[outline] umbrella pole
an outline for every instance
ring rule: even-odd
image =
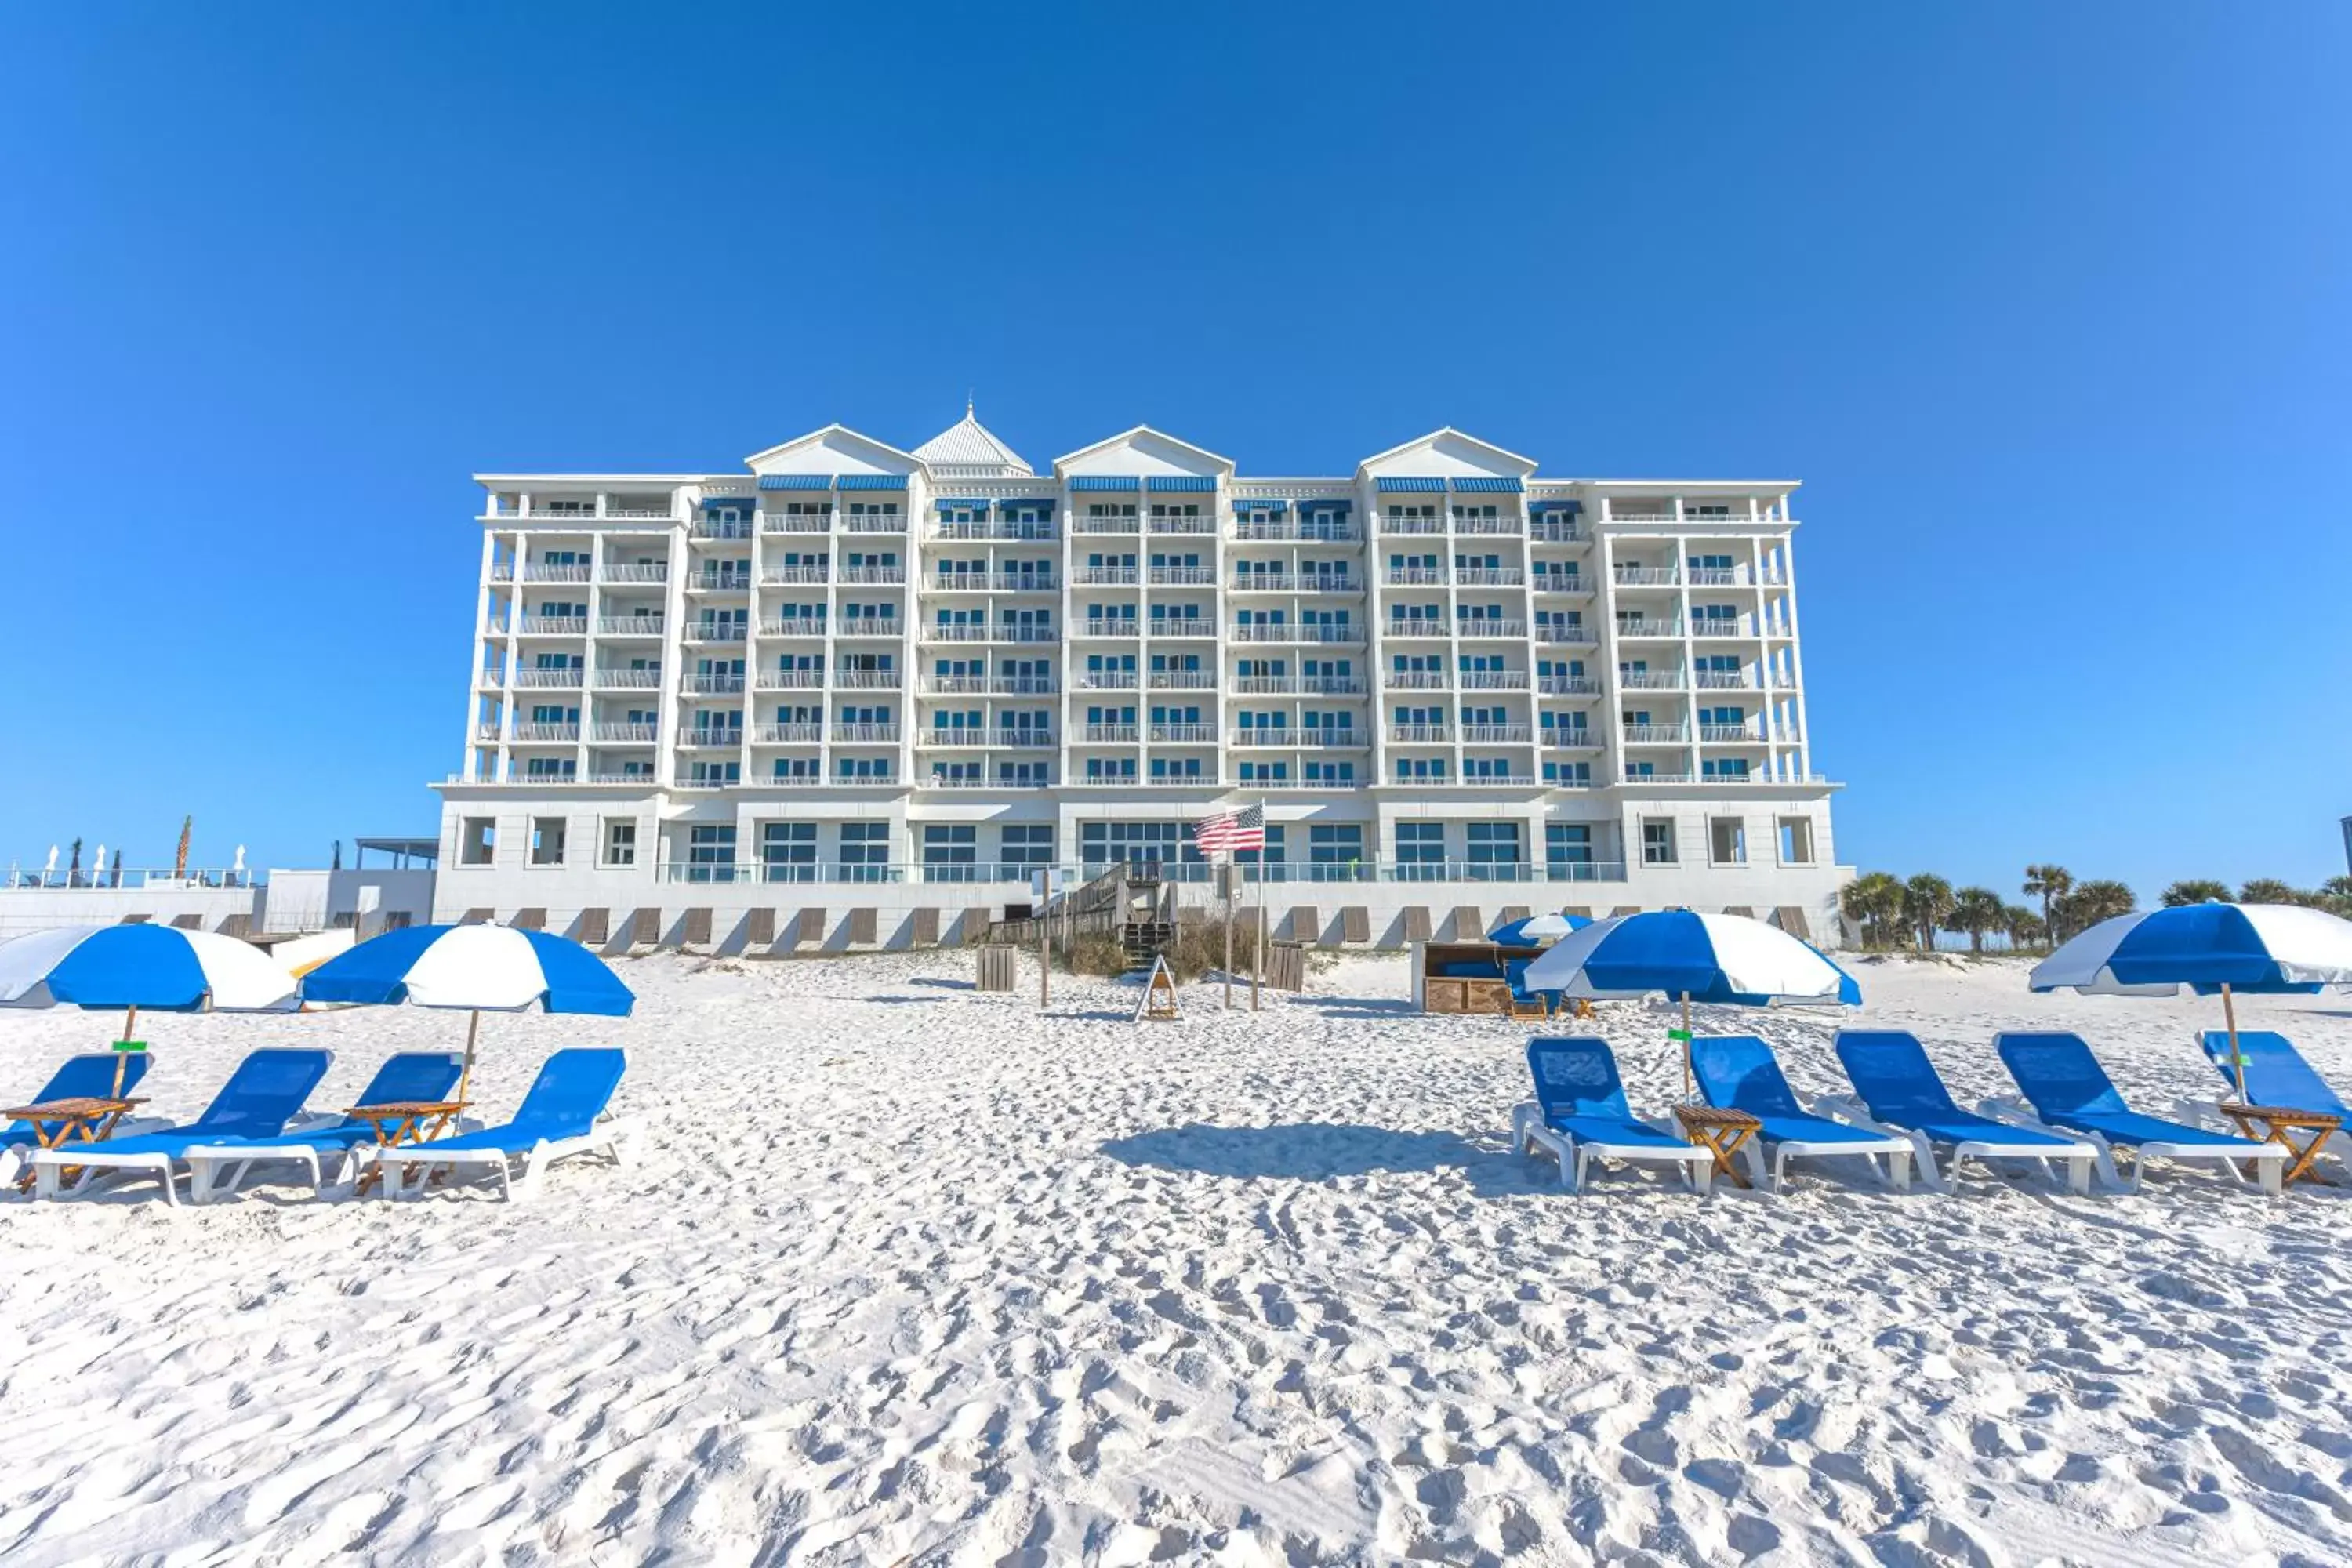
[[[122,1093],[128,1052],[118,1047],[115,1053],[116,1058],[112,1094],[113,1098],[120,1099]],[[126,1017],[119,1045],[127,1045],[132,1040],[138,1008],[135,1003],[127,1007]]]
[[[1689,994],[1685,991],[1681,994],[1682,1030],[1683,1095],[1685,1102],[1692,1100],[1693,1092],[1691,1019]]]
[[[2221,987],[2231,1060],[2234,1071],[2238,1103],[2248,1103],[2242,1056],[2239,1045],[2232,994],[2229,984],[2223,983]]]
[[[471,1068],[474,1063],[479,1020],[479,1009],[475,1009],[470,1014],[465,1057],[456,1099],[462,1103],[466,1100]]]

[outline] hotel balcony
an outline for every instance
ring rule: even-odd
[[[1381,580],[1383,586],[1444,586],[1447,581],[1447,574],[1444,568],[1391,568],[1383,570]]]
[[[848,669],[835,670],[832,683],[837,689],[895,690],[903,689],[904,674],[898,669]]]
[[[583,670],[576,667],[566,668],[519,668],[514,673],[512,686],[525,689],[578,689],[583,686]]]
[[[1539,694],[1546,696],[1594,696],[1600,693],[1600,683],[1593,679],[1581,677],[1546,676],[1538,678],[1537,688]]]
[[[1302,523],[1288,518],[1263,521],[1236,521],[1228,537],[1239,542],[1285,542],[1357,543],[1362,541],[1362,531],[1352,522]]]
[[[823,616],[797,616],[793,617],[762,619],[759,633],[763,638],[782,637],[822,638],[828,635],[829,622]],[[730,640],[726,637],[714,635],[699,625],[689,626],[686,635],[688,640]],[[743,629],[740,625],[733,627],[733,640],[741,640]]]
[[[1161,617],[1154,616],[1145,622],[1150,636],[1156,638],[1184,638],[1214,639],[1218,634],[1218,624],[1211,619],[1189,617]]]
[[[842,514],[841,521],[845,531],[852,534],[906,533],[908,530],[908,521],[905,514],[894,513]]]
[[[757,671],[755,685],[756,689],[807,689],[822,688],[824,683],[824,671],[817,669],[771,669]]]
[[[1232,694],[1245,696],[1277,695],[1359,696],[1366,694],[1367,683],[1357,677],[1318,676],[1235,677],[1227,688]]]
[[[1688,743],[1689,735],[1687,728],[1680,724],[1629,724],[1624,726],[1623,740],[1628,745],[1680,745]]]
[[[1134,586],[1139,581],[1139,569],[1129,566],[1108,567],[1087,566],[1075,569],[1072,575],[1073,584],[1093,586]]]
[[[1538,542],[1555,543],[1586,542],[1591,536],[1579,523],[1538,519],[1530,522],[1528,531],[1528,539]]]
[[[973,643],[1045,644],[1060,642],[1061,635],[1055,627],[1031,624],[1014,625],[968,623],[941,625],[935,623],[920,626],[919,641],[928,644]]]
[[[1472,617],[1456,619],[1456,636],[1463,638],[1524,638],[1527,634],[1527,622],[1516,618]]]
[[[1538,571],[1532,575],[1531,585],[1534,592],[1539,594],[1589,597],[1593,592],[1592,584],[1580,574],[1567,574]]]
[[[1591,627],[1581,625],[1567,625],[1557,622],[1537,624],[1534,629],[1534,639],[1540,644],[1564,646],[1597,646],[1597,635]]]
[[[886,586],[905,584],[906,572],[904,566],[848,566],[842,569],[839,581],[845,584]]]
[[[526,615],[515,625],[518,634],[528,636],[585,636],[588,629],[588,622],[585,616],[552,616]]]
[[[1074,535],[1101,535],[1105,534],[1135,535],[1140,533],[1142,520],[1136,516],[1102,516],[1087,515],[1072,518],[1069,531]]]
[[[1205,670],[1155,670],[1148,673],[1147,685],[1150,689],[1213,689],[1217,682],[1216,672]]]
[[[1384,624],[1383,637],[1390,638],[1445,638],[1451,635],[1451,627],[1444,620],[1391,618]]]
[[[745,689],[745,676],[735,673],[690,673],[682,674],[680,680],[680,691],[691,695],[723,695],[740,693]]]
[[[1522,582],[1525,574],[1517,567],[1478,567],[1475,568],[1455,568],[1454,580],[1459,586],[1517,586]]]
[[[1698,725],[1698,738],[1702,743],[1717,744],[1762,745],[1767,743],[1765,736],[1745,725],[1704,724]]]
[[[1693,678],[1694,686],[1701,689],[1759,689],[1759,682],[1748,672],[1699,671]]]
[[[1139,623],[1133,618],[1089,616],[1076,625],[1074,630],[1076,636],[1091,638],[1121,639],[1140,637]]]
[[[747,640],[748,629],[746,623],[734,621],[688,622],[683,631],[683,639],[689,642],[738,643]],[[763,635],[773,635],[764,624],[761,628]]]
[[[1640,690],[1663,689],[1681,689],[1684,686],[1684,677],[1680,671],[1627,671],[1618,674],[1617,684],[1621,689]]]
[[[1082,743],[1110,745],[1138,743],[1140,736],[1139,726],[1132,724],[1088,724],[1082,726],[1079,739]]]
[[[992,744],[999,748],[1034,749],[1053,748],[1058,744],[1055,733],[1049,729],[1031,728],[1001,728],[995,731]]]
[[[1384,688],[1389,689],[1450,690],[1454,687],[1454,676],[1444,671],[1391,671],[1386,673],[1383,681]]]
[[[830,567],[824,565],[798,565],[767,568],[761,573],[761,581],[763,585],[822,585],[830,582]]]
[[[800,535],[826,534],[832,532],[832,517],[826,513],[809,513],[792,514],[762,511],[759,517],[760,531],[766,534],[795,534]]]
[[[758,530],[754,521],[748,520],[721,521],[705,517],[695,520],[688,529],[689,537],[698,541],[746,541],[754,538]]]
[[[592,738],[601,743],[651,744],[657,740],[657,726],[652,723],[599,722],[593,726]]]
[[[1655,620],[1631,618],[1621,618],[1616,625],[1616,635],[1621,640],[1631,638],[1679,638],[1682,634],[1680,624],[1672,620]]]
[[[1071,690],[1133,690],[1140,689],[1139,673],[1132,670],[1097,670],[1072,673]]]
[[[1060,686],[1057,679],[1050,674],[1045,676],[995,677],[989,689],[993,694],[1031,696],[1057,694]]]
[[[843,723],[833,726],[832,741],[843,743],[896,744],[900,739],[900,726],[896,723]]]
[[[1443,534],[1445,531],[1445,521],[1441,518],[1400,517],[1384,514],[1378,520],[1378,532],[1383,535],[1423,536]]]
[[[1525,670],[1466,670],[1458,672],[1454,679],[1461,689],[1499,689],[1521,690],[1528,689],[1530,678]]]
[[[824,725],[814,722],[793,723],[772,723],[757,726],[753,733],[754,742],[762,744],[815,744],[822,741]]]
[[[594,671],[593,686],[600,690],[656,689],[661,685],[663,672],[657,668],[601,668]]]
[[[1678,569],[1672,567],[1651,567],[1618,565],[1612,568],[1612,580],[1618,586],[1675,586],[1681,580]]]
[[[689,592],[703,593],[749,593],[754,581],[749,570],[732,571],[704,568],[693,571],[688,575],[687,585]]]
[[[1226,735],[1226,744],[1233,747],[1291,749],[1298,743],[1294,731],[1286,725],[1276,726],[1257,726],[1232,731]]]
[[[1516,536],[1524,534],[1526,528],[1524,521],[1517,517],[1502,516],[1491,518],[1457,516],[1452,520],[1454,532],[1458,535]]]
[[[1195,515],[1192,516],[1158,516],[1148,519],[1150,532],[1155,535],[1188,535],[1192,536],[1213,535],[1217,531],[1217,521],[1213,516]]]
[[[1598,750],[1601,744],[1596,732],[1587,727],[1541,726],[1538,731],[1539,744],[1547,748],[1568,750]]]
[[[1052,572],[999,572],[991,582],[993,591],[1013,593],[1054,593],[1059,590],[1059,582]]]
[[[1787,636],[1791,634],[1759,627],[1747,617],[1694,617],[1689,624],[1691,637],[1704,639],[1726,639],[1747,638],[1770,635]]]
[[[1152,585],[1192,585],[1213,586],[1218,580],[1214,566],[1154,566],[1148,568],[1148,582]]]
[[[1452,743],[1453,734],[1450,726],[1443,724],[1391,724],[1387,731],[1387,738],[1391,743],[1418,745]]]
[[[701,749],[738,749],[743,742],[744,733],[740,726],[724,725],[695,725],[681,727],[677,734],[677,745],[684,747]]]
[[[1235,624],[1227,629],[1227,639],[1234,642],[1276,643],[1356,644],[1364,641],[1365,633],[1362,626],[1355,624],[1310,623],[1298,625]]]
[[[659,615],[600,617],[595,626],[600,637],[639,637],[658,638],[665,634],[666,617]]]
[[[1369,736],[1348,726],[1307,727],[1297,732],[1297,745],[1308,749],[1365,750],[1370,746]]]
[[[1192,723],[1152,724],[1148,728],[1148,739],[1154,743],[1214,745],[1219,734],[1214,725]]]
[[[932,675],[922,678],[921,690],[930,695],[970,695],[985,693],[989,687],[989,678],[983,675],[969,674],[965,675]]]
[[[562,565],[533,563],[525,564],[521,579],[527,583],[581,584],[590,581],[592,569],[586,563]]]
[[[666,563],[604,563],[599,568],[599,580],[604,584],[617,585],[643,585],[666,584],[669,570]]]
[[[905,625],[895,616],[845,616],[837,624],[836,636],[843,638],[899,638],[904,635]]]
[[[1514,723],[1488,724],[1465,724],[1460,731],[1464,744],[1528,744],[1532,739],[1530,726]]]

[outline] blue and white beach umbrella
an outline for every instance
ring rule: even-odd
[[[60,1006],[126,1011],[121,1046],[138,1049],[131,1037],[138,1011],[290,1011],[299,1005],[295,979],[265,952],[232,936],[141,923],[111,926],[71,926],[36,931],[0,942],[0,1005],[28,1008]],[[117,1091],[122,1076],[118,1061]]]
[[[1489,934],[1488,941],[1501,946],[1531,946],[1558,939],[1594,923],[1590,917],[1557,912],[1535,915],[1503,924]]]
[[[1692,1001],[1756,1006],[1784,1005],[1860,1005],[1862,996],[1855,981],[1811,945],[1767,923],[1745,917],[1669,910],[1601,920],[1560,940],[1528,967],[1524,986],[1593,1000],[1634,999],[1654,994],[1681,999],[1682,1028],[1675,1033],[1683,1048],[1686,1091],[1689,1084],[1690,1007]]]
[[[488,924],[418,927],[388,932],[361,944],[312,970],[299,984],[304,1001],[369,1005],[406,1005],[471,1012],[465,1064],[457,1097],[464,1099],[483,1011],[519,1012],[537,1007],[546,1012],[626,1016],[634,1006],[634,994],[596,954],[580,943],[543,932]]]
[[[2064,989],[2091,994],[2171,996],[2185,984],[2200,994],[2221,994],[2241,1101],[2244,1098],[2243,1064],[2237,1049],[2232,993],[2310,994],[2326,987],[2352,987],[2352,923],[2325,911],[2295,906],[2207,902],[2122,915],[2098,923],[2063,944],[2033,970],[2028,983],[2035,993]]]

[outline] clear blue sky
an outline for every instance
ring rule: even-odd
[[[2156,889],[2174,876],[2322,878],[2342,868],[2335,818],[2352,809],[2347,530],[2352,9],[2340,5],[1964,5],[1473,8],[968,8],[502,7],[16,5],[0,17],[0,494],[16,608],[0,625],[13,698],[0,795],[0,863],[79,835],[159,862],[193,811],[199,860],[317,865],[337,837],[432,831],[436,780],[460,762],[477,552],[475,469],[715,469],[833,419],[907,444],[951,423],[972,385],[984,420],[1035,463],[1145,421],[1271,473],[1326,472],[1446,423],[1536,457],[1554,475],[1801,478],[1798,558],[1817,765],[1839,779],[1842,859],[2013,888],[2034,858]]]

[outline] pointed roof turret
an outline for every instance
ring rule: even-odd
[[[968,398],[965,418],[916,448],[914,455],[926,462],[937,477],[942,479],[1033,478],[1034,472],[1025,461],[976,420],[972,402]]]

